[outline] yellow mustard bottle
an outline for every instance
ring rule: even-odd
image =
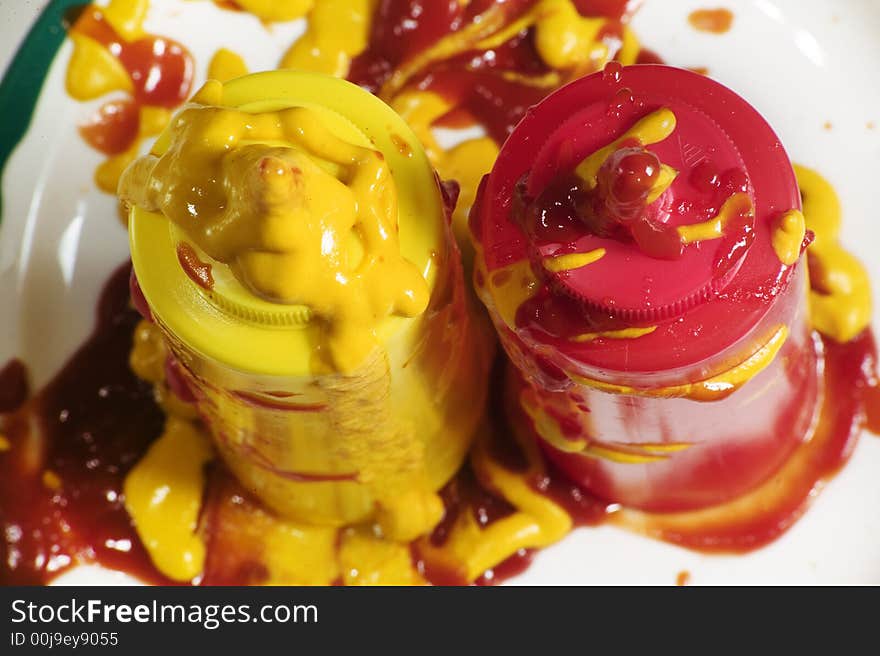
[[[130,246],[136,280],[173,357],[171,369],[180,376],[220,455],[246,488],[281,516],[302,522],[338,526],[374,521],[390,539],[408,540],[427,533],[444,515],[437,491],[459,468],[483,413],[492,343],[465,289],[459,252],[452,236],[446,198],[418,140],[402,119],[377,98],[344,80],[289,70],[248,75],[223,84],[210,80],[174,118],[148,154],[133,163],[122,176],[118,195],[130,208]]]

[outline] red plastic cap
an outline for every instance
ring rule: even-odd
[[[668,93],[627,93],[627,88],[607,74],[603,77],[613,98],[584,103],[584,107],[552,133],[541,150],[528,178],[529,194],[536,195],[563,171],[570,171],[587,156],[605,146],[639,120],[662,108],[669,108],[678,120],[674,132],[663,141],[644,147],[662,163],[678,171],[678,176],[662,196],[646,208],[653,222],[673,228],[708,221],[718,214],[724,201],[742,187],[750,196],[753,192],[744,171],[744,164],[736,145],[713,118],[680,97],[671,98]],[[567,243],[528,236],[530,256],[539,259],[559,254],[605,249],[606,255],[592,265],[550,275],[569,294],[620,319],[633,322],[661,321],[678,315],[721,290],[741,263],[746,249],[739,249],[735,260],[722,270],[718,265],[732,249],[735,239],[718,239],[687,245],[676,259],[661,259],[643,251],[637,244],[586,233]],[[662,76],[682,77],[679,87],[697,95],[705,92],[706,78],[675,69],[664,68]]]
[[[787,284],[791,267],[782,266],[771,245],[771,219],[801,205],[793,169],[779,139],[761,115],[740,96],[706,76],[665,65],[611,66],[604,71],[573,82],[532,108],[508,139],[481,190],[481,196],[471,218],[473,233],[481,245],[488,273],[528,258],[550,293],[595,314],[631,325],[653,325],[679,318],[701,308],[694,330],[725,323],[717,313],[730,313],[729,303],[708,303],[724,296],[772,298],[774,286]],[[674,257],[659,257],[636,240],[607,235],[578,222],[543,221],[537,230],[517,216],[524,197],[537,198],[587,157],[623,136],[635,123],[665,107],[675,115],[675,130],[657,143],[639,144],[641,150],[678,173],[662,195],[644,209],[647,223],[678,235],[677,227],[704,223],[716,217],[725,203],[736,196],[743,211],[726,225],[722,237],[685,243]],[[741,323],[718,332],[717,343],[693,350],[706,356],[731,344],[753,328],[762,311],[757,305],[742,310]],[[589,265],[562,271],[549,270],[541,264],[548,258],[571,253],[585,253],[604,248],[604,256]],[[557,344],[549,338],[542,340],[567,351],[569,356],[591,360],[590,351],[601,345]],[[623,356],[629,360],[648,341],[654,349],[663,348],[658,335],[642,339]],[[654,368],[664,359],[653,355],[641,364],[637,356],[625,368]],[[611,369],[615,363],[598,354],[596,363]]]

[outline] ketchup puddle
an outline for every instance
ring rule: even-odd
[[[140,317],[129,305],[129,264],[118,269],[107,282],[98,305],[95,331],[47,386],[13,412],[0,415],[0,432],[8,440],[10,449],[0,454],[0,523],[4,529],[0,547],[0,585],[44,584],[61,572],[79,563],[98,563],[159,585],[172,583],[156,571],[136,534],[124,505],[122,489],[125,476],[163,429],[164,415],[155,402],[151,385],[138,379],[127,366],[133,331]]]

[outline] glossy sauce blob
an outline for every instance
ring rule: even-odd
[[[72,30],[101,44],[123,64],[133,84],[135,101],[141,104],[168,107],[175,107],[185,100],[190,92],[193,73],[193,65],[191,56],[184,46],[168,38],[149,35],[128,42],[116,32],[97,7],[88,6],[73,25]]]
[[[182,103],[190,94],[194,69],[192,56],[184,46],[171,39],[146,34],[130,41],[116,31],[98,7],[87,5],[71,17],[70,32],[81,39],[85,38],[97,44],[125,70],[132,97],[122,100],[113,100],[106,103],[80,128],[81,135],[91,146],[108,155],[118,155],[129,149],[135,142],[141,130],[141,108],[173,108]],[[114,66],[104,60],[102,66]]]

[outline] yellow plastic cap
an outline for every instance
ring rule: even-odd
[[[225,265],[213,266],[214,285],[210,290],[198,285],[185,272],[178,259],[177,246],[186,238],[181,229],[163,216],[134,206],[130,212],[129,227],[132,262],[141,288],[155,318],[177,340],[198,355],[245,374],[267,376],[303,376],[312,374],[319,328],[307,307],[275,303],[259,298],[243,287]],[[419,269],[432,292],[437,278],[437,256],[446,252],[443,202],[432,168],[417,137],[392,109],[373,95],[344,80],[307,72],[281,70],[243,76],[225,83],[211,103],[253,114],[303,107],[317,113],[328,130],[347,142],[380,151],[387,162],[397,191],[400,254]],[[375,333],[382,344],[419,319],[389,316],[380,323]],[[160,156],[169,146],[168,130],[158,138],[152,152]],[[209,258],[196,250],[203,261]]]

